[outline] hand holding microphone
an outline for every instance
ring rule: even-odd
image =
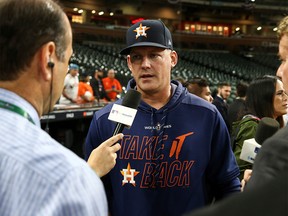
[[[115,166],[116,162],[117,154],[116,152],[120,150],[121,147],[119,143],[115,143],[124,137],[123,136],[122,132],[125,127],[129,127],[131,126],[136,115],[137,109],[139,105],[141,98],[141,93],[135,90],[129,89],[125,95],[122,102],[122,105],[114,104],[109,115],[108,119],[117,122],[116,126],[113,133],[113,136],[104,142],[91,152],[87,162],[90,166],[97,174],[100,178],[105,175]]]
[[[248,162],[253,164],[256,156],[261,147],[262,143],[268,138],[272,136],[280,127],[279,123],[274,119],[267,117],[263,117],[260,121],[257,127],[255,135],[255,140],[254,138],[250,139],[244,141],[242,149],[240,156],[240,160],[241,159]]]
[[[115,143],[118,141],[123,138],[123,134],[120,133],[114,136],[113,136],[104,142],[91,152],[87,162],[90,166],[96,173],[99,177],[101,177],[105,175],[115,166],[116,162],[117,154],[116,152],[120,150],[121,147],[119,143]]]
[[[241,191],[243,192],[246,185],[250,178],[251,178],[252,174],[252,169],[247,169],[244,171],[244,175],[242,180],[241,181]]]

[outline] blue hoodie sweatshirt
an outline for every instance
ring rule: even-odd
[[[158,110],[141,101],[134,122],[130,128],[125,128],[123,132],[124,138],[120,141],[121,149],[118,153],[115,167],[103,179],[106,191],[111,215],[116,216],[178,216],[210,203],[213,198],[217,200],[229,194],[240,191],[239,171],[233,154],[231,150],[229,134],[224,121],[215,106],[200,98],[191,94],[177,81],[171,81],[173,91],[171,99],[165,106]],[[116,123],[107,119],[113,104],[109,104],[95,113],[89,129],[85,146],[85,154],[86,160],[93,149],[112,136]],[[130,80],[127,88],[135,88],[135,80]],[[122,100],[115,102],[121,104]]]

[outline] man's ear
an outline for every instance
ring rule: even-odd
[[[51,72],[55,65],[55,62],[53,61],[56,57],[55,52],[56,50],[55,43],[51,41],[43,45],[39,52],[40,52],[39,59],[39,65],[41,73],[41,74],[45,80],[50,80],[51,78]]]
[[[130,71],[131,71],[132,67],[130,55],[128,55],[126,61],[127,59],[127,64]]]
[[[171,64],[172,68],[175,67],[178,61],[178,56],[177,52],[173,50],[171,53]]]

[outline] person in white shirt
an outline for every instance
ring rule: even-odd
[[[78,94],[79,78],[78,79],[79,71],[79,67],[77,64],[71,63],[69,66],[69,71],[65,78],[64,83],[64,88],[61,96],[59,102],[61,104],[67,104],[76,103],[77,101]]]

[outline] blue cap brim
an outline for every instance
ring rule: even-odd
[[[120,54],[123,55],[129,55],[131,50],[131,48],[136,47],[142,47],[140,46],[146,47],[150,47],[148,46],[162,48],[167,49],[171,49],[171,47],[165,46],[161,44],[150,42],[138,42],[140,43],[136,43],[127,47],[120,51]]]

